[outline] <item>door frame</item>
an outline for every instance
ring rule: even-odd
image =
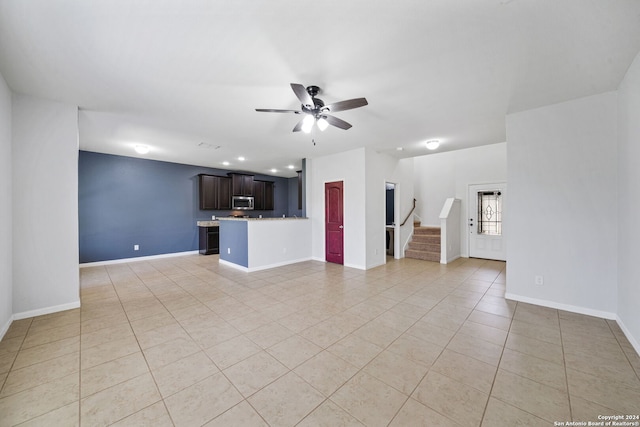
[[[508,186],[506,181],[502,181],[500,182],[479,183],[467,184],[466,209],[466,213],[467,215],[464,222],[464,229],[467,236],[467,247],[468,257],[472,259],[472,239],[471,234],[469,231],[469,219],[471,218],[472,208],[476,206],[476,203],[471,203],[470,194],[473,187],[500,187],[504,188],[505,195],[503,203],[502,234],[502,241],[504,257],[506,259],[484,258],[480,259],[492,259],[500,261],[506,261],[507,252],[505,234],[505,225],[506,223],[504,213],[508,200]],[[475,212],[474,215],[478,216]],[[478,224],[476,223],[474,227]]]

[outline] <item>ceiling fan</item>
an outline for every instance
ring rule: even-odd
[[[366,98],[358,98],[341,101],[327,105],[320,99],[315,97],[320,91],[320,87],[312,85],[305,88],[302,84],[291,83],[291,87],[301,103],[301,110],[266,109],[255,109],[259,112],[267,112],[305,114],[305,117],[293,128],[293,132],[302,131],[306,133],[310,132],[315,124],[322,132],[330,125],[346,130],[353,126],[345,121],[329,114],[335,112],[353,109],[368,105]]]

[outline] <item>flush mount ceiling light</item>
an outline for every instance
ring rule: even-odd
[[[293,165],[288,165],[287,168],[289,169],[293,169],[296,167]]]
[[[240,161],[245,161],[245,157],[240,156],[241,157],[236,158]]]
[[[139,154],[147,154],[150,150],[148,146],[147,145],[143,145],[139,144],[137,145],[135,145],[134,150]]]
[[[438,148],[440,144],[440,141],[436,139],[432,140],[430,140],[426,142],[426,148],[430,150],[434,150]]]
[[[277,173],[278,172],[277,169],[274,168],[270,170],[272,173]]]
[[[222,164],[225,166],[227,166],[231,164],[227,161],[223,161]]]

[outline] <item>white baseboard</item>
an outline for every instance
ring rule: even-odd
[[[11,315],[5,324],[5,326],[4,324],[1,330],[0,328],[0,342],[4,337],[4,336],[7,332],[11,324],[14,319]]]
[[[181,252],[175,253],[163,254],[148,256],[130,258],[113,260],[100,261],[96,262],[84,263],[79,264],[80,268],[100,266],[133,262],[144,261],[167,258],[190,255],[199,254],[198,249],[193,251]]]
[[[576,306],[559,303],[551,301],[527,297],[509,293],[505,293],[505,298],[508,299],[541,306],[558,309],[570,312],[592,316],[611,320],[615,320],[634,349],[640,356],[640,344],[637,339],[633,336],[629,330],[624,324],[618,315],[614,313],[597,310]]]
[[[303,258],[287,261],[256,267],[251,267],[247,270],[250,272],[254,272],[273,268],[280,267],[292,264],[309,261],[313,259],[310,257],[306,257],[304,258]]]
[[[613,320],[616,320],[617,317],[615,313],[607,312],[583,307],[560,303],[552,301],[533,298],[510,293],[506,293],[504,298],[522,302],[566,311],[581,314]]]
[[[631,333],[620,318],[619,316],[616,316],[616,320],[618,324],[622,330],[628,340],[639,356],[640,354],[640,344]]]
[[[224,260],[220,259],[219,262],[221,264],[227,266],[246,272],[255,272],[284,266],[297,263],[304,262],[312,260],[311,256],[303,258],[277,263],[255,267],[246,267]]]
[[[241,271],[248,272],[249,272],[249,269],[248,268],[231,262],[221,259],[218,260],[219,264],[231,267]]]
[[[33,317],[54,313],[68,310],[78,308],[81,306],[80,300],[78,300],[73,302],[65,304],[54,306],[18,313],[14,313],[13,320],[18,320]]]
[[[442,260],[442,258],[440,262],[442,264],[447,264],[452,262],[459,258],[461,258],[461,255],[456,255],[444,260],[446,261],[444,263]]]

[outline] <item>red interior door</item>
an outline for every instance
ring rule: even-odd
[[[343,232],[344,228],[343,219],[343,181],[335,182],[325,183],[325,253],[327,262],[342,264],[344,263],[343,248]]]

